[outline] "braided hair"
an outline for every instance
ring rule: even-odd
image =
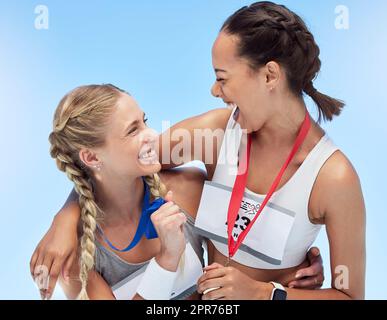
[[[302,19],[296,14],[284,6],[266,1],[262,1],[241,8],[228,18],[220,29],[230,35],[235,35],[239,38],[238,49],[239,56],[247,58],[252,69],[256,70],[271,61],[277,61],[285,70],[290,90],[297,96],[301,96],[303,92],[309,95],[317,105],[319,114],[318,123],[322,119],[331,121],[334,116],[338,116],[345,105],[342,101],[332,98],[318,91],[314,86],[313,82],[321,69],[320,50],[313,36]]]

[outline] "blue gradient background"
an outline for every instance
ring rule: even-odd
[[[61,97],[69,90],[81,84],[111,82],[131,92],[150,117],[150,125],[161,131],[161,120],[177,121],[223,105],[210,95],[210,87],[214,79],[211,63],[211,46],[223,21],[238,8],[250,2],[237,0],[157,1],[43,1],[20,0],[16,1],[0,1],[0,143],[1,150],[0,165],[0,242],[2,246],[0,272],[0,299],[40,299],[38,291],[29,274],[29,259],[38,241],[49,226],[54,215],[61,206],[71,188],[71,184],[63,174],[57,170],[48,153],[49,146],[47,140],[54,110]],[[310,27],[321,47],[323,67],[315,86],[322,91],[345,100],[347,105],[341,117],[323,127],[351,160],[360,175],[367,207],[367,264],[366,295],[368,299],[387,299],[386,278],[387,253],[386,168],[386,91],[387,23],[384,15],[387,10],[387,2],[383,0],[363,1],[359,0],[321,1],[294,0],[282,2],[301,15]],[[350,11],[350,30],[336,30],[334,8],[343,3]],[[47,5],[49,10],[49,30],[38,30],[34,28],[35,7],[40,4]],[[327,278],[324,286],[330,285],[328,244],[324,231],[316,241],[323,254]],[[57,299],[65,298],[59,286],[53,296]],[[313,115],[315,107],[308,101]]]

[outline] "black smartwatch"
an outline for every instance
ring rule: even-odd
[[[269,282],[273,285],[273,289],[271,295],[271,300],[286,300],[287,298],[287,293],[285,289],[281,284],[273,282]]]

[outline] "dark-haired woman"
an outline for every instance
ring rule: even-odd
[[[320,69],[319,49],[312,35],[299,16],[282,6],[267,2],[259,2],[241,9],[227,19],[213,47],[213,64],[217,78],[212,90],[212,94],[236,106],[228,122],[224,139],[229,147],[241,140],[239,154],[250,155],[249,170],[245,182],[229,174],[233,168],[233,162],[219,164],[214,168],[212,181],[235,189],[230,201],[241,199],[234,195],[236,187],[243,188],[249,194],[263,200],[258,202],[261,207],[267,199],[266,207],[258,217],[240,247],[234,246],[231,251],[234,255],[228,267],[220,267],[205,273],[199,281],[199,294],[210,288],[219,288],[204,295],[204,299],[233,299],[253,297],[264,300],[273,297],[295,299],[364,299],[365,255],[365,208],[359,179],[351,163],[333,143],[317,123],[310,119],[302,95],[307,93],[317,105],[320,117],[329,120],[340,114],[343,103],[319,92],[312,83]],[[276,273],[296,266],[315,239],[322,225],[326,226],[330,247],[332,288],[312,291],[288,288],[268,283]],[[224,212],[217,212],[209,223],[199,210],[196,220],[204,234],[211,239],[210,251],[214,260],[221,265],[226,264],[230,252],[230,235],[215,227],[233,214],[230,203]],[[238,157],[238,149],[222,146],[217,159]],[[248,138],[243,140],[237,130],[238,125],[248,132]],[[207,187],[214,194],[222,194],[215,185]],[[239,221],[231,232],[237,232],[238,227],[248,227]],[[212,205],[203,203],[203,215]],[[254,221],[245,214],[245,222]],[[281,168],[286,169],[282,175],[277,175]],[[238,243],[237,237],[231,243]],[[187,122],[180,125],[186,128]],[[287,167],[285,161],[291,160]]]
[[[269,2],[258,2],[239,10],[226,20],[216,40],[212,52],[216,81],[211,92],[233,108],[216,110],[178,123],[161,136],[161,142],[168,140],[178,129],[190,130],[193,144],[195,129],[225,129],[220,140],[214,135],[213,161],[205,161],[205,144],[202,153],[193,150],[191,155],[185,154],[184,161],[197,159],[205,162],[210,182],[205,184],[195,224],[198,232],[208,238],[209,265],[198,282],[198,292],[203,294],[202,299],[363,299],[365,288],[365,208],[359,179],[351,163],[335,145],[318,124],[322,118],[329,121],[340,114],[343,103],[319,92],[313,85],[313,81],[320,69],[319,49],[312,35],[299,17],[285,7]],[[326,227],[330,248],[332,284],[330,289],[306,290],[295,288],[301,285],[320,286],[322,279],[316,276],[303,279],[311,274],[297,274],[322,225]],[[316,123],[310,117],[303,99],[303,93],[308,94],[318,106],[319,118]],[[182,141],[183,137],[178,141],[170,141],[171,150]],[[163,164],[164,169],[182,164],[174,161],[169,165]]]

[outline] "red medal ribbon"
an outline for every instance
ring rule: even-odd
[[[253,225],[263,210],[278,186],[285,171],[305,139],[307,135],[311,125],[309,114],[310,113],[306,112],[305,118],[294,145],[287,159],[281,169],[255,216],[246,229],[242,231],[236,242],[232,235],[233,230],[244,193],[247,181],[250,158],[251,144],[252,141],[250,133],[248,136],[247,147],[245,161],[244,165],[238,167],[238,174],[236,178],[229,203],[227,219],[228,225],[228,242],[229,258],[233,257],[247,235]],[[243,172],[241,172],[241,167],[247,169]]]

